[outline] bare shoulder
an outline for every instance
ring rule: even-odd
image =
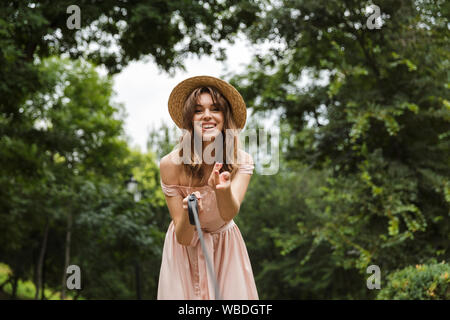
[[[180,175],[181,165],[176,162],[175,158],[176,156],[175,151],[172,151],[172,152],[164,156],[160,161],[160,172],[161,180],[166,184],[179,184],[179,180],[178,180]]]
[[[253,159],[251,155],[245,151],[241,149],[240,149],[238,153],[238,164],[254,164],[254,163]]]

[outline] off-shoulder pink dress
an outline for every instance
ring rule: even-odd
[[[213,189],[209,186],[192,187],[176,185],[166,185],[161,181],[162,190],[168,196],[181,195],[183,198],[195,191],[199,191],[202,197],[203,211],[199,216],[200,222],[207,251],[213,265],[222,299],[229,300],[257,300],[258,296],[251,265],[247,250],[242,236],[238,227],[232,219],[228,224],[220,216]],[[213,282],[207,272],[207,266],[196,229],[190,245],[186,246],[177,243],[173,220],[171,221],[166,234],[162,257],[157,298],[163,300],[201,300],[216,299]],[[252,174],[255,166],[248,164],[240,164],[238,173]]]

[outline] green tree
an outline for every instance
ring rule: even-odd
[[[149,134],[147,142],[147,148],[153,152],[157,156],[158,161],[164,156],[171,152],[175,146],[179,141],[181,133],[175,125],[169,125],[164,122],[160,126],[152,128]]]
[[[450,186],[449,129],[450,114],[448,73],[449,68],[448,31],[447,19],[449,4],[443,1],[379,1],[383,23],[381,29],[368,29],[366,25],[368,1],[328,1],[324,4],[313,1],[286,1],[275,4],[267,11],[262,23],[252,25],[246,32],[255,43],[267,39],[280,43],[266,55],[258,55],[245,73],[234,77],[232,82],[238,86],[249,105],[257,111],[267,111],[279,108],[283,112],[282,120],[289,124],[296,136],[288,151],[287,158],[301,161],[317,169],[331,171],[317,198],[308,205],[317,218],[296,233],[282,232],[286,251],[293,243],[300,245],[305,237],[312,237],[317,242],[326,241],[333,252],[327,258],[332,259],[337,267],[346,269],[355,268],[364,274],[368,264],[379,264],[384,274],[399,268],[423,262],[431,258],[448,259],[450,226],[449,221]],[[294,267],[291,273],[300,272]],[[305,77],[310,80],[303,84]]]
[[[43,286],[47,283],[54,287],[64,285],[63,271],[70,260],[80,261],[77,251],[77,223],[83,213],[95,211],[88,201],[89,192],[93,192],[94,200],[102,196],[110,200],[107,211],[115,218],[126,204],[123,183],[132,171],[131,164],[136,163],[142,168],[138,170],[140,180],[145,182],[146,198],[152,200],[145,210],[140,206],[140,214],[135,215],[131,206],[122,218],[130,224],[127,234],[131,249],[117,249],[117,261],[129,263],[128,254],[139,254],[136,248],[159,236],[155,232],[147,234],[152,225],[145,225],[152,216],[165,218],[167,212],[157,214],[163,197],[155,189],[158,180],[152,164],[156,160],[146,155],[136,155],[128,149],[122,135],[122,117],[119,106],[110,104],[111,80],[99,77],[88,60],[97,65],[103,64],[111,74],[118,72],[132,60],[152,57],[162,70],[170,72],[183,67],[183,60],[190,55],[214,54],[219,59],[224,57],[221,40],[232,41],[235,33],[256,19],[257,5],[252,1],[236,1],[225,3],[221,1],[138,1],[128,2],[106,1],[61,1],[57,6],[51,1],[32,2],[18,0],[0,4],[0,146],[2,150],[0,157],[0,215],[5,223],[0,226],[0,258],[13,268],[14,297],[19,278],[34,278],[37,287],[36,298],[43,297]],[[113,293],[99,290],[99,295],[129,297],[125,286],[126,274],[116,269],[107,275],[115,280],[118,290]],[[68,18],[67,7],[76,4],[81,8],[81,30],[69,29],[66,24]],[[156,284],[153,277],[146,290],[154,293]],[[116,236],[124,232],[126,223],[114,231]],[[77,61],[61,60],[51,56],[63,56]],[[90,271],[94,278],[99,275],[100,269],[97,273]],[[147,269],[154,270],[154,260]],[[142,268],[134,261],[135,270]],[[95,297],[95,292],[86,292],[91,297]],[[151,162],[145,164],[140,157]],[[94,245],[93,252],[100,253]]]
[[[20,109],[21,119],[11,130],[16,134],[3,136],[0,143],[4,151],[2,155],[1,181],[0,215],[5,223],[1,227],[1,259],[10,265],[14,271],[14,283],[20,278],[34,278],[36,285],[36,299],[43,286],[44,269],[53,276],[47,278],[49,284],[55,286],[55,276],[59,287],[67,265],[70,259],[70,247],[73,222],[79,213],[83,200],[77,196],[83,185],[89,181],[118,184],[123,184],[129,170],[123,160],[129,153],[123,136],[123,122],[120,118],[120,108],[111,104],[112,84],[108,78],[99,76],[91,64],[82,61],[72,62],[55,58],[43,60],[40,66],[41,79],[45,79],[45,90],[40,91],[29,98]],[[47,266],[46,261],[56,262]]]
[[[162,70],[173,72],[176,68],[184,68],[183,61],[189,55],[213,54],[220,59],[224,58],[224,50],[221,41],[232,41],[237,32],[254,21],[259,7],[252,1],[186,1],[182,0],[170,1],[132,1],[120,2],[109,0],[100,2],[87,0],[73,1],[69,0],[59,1],[57,6],[51,1],[34,1],[16,0],[2,3],[0,7],[0,92],[1,99],[0,109],[4,117],[19,117],[18,106],[27,98],[27,94],[38,90],[41,85],[38,72],[34,66],[35,60],[53,55],[68,55],[72,58],[84,57],[98,64],[103,64],[112,73],[118,72],[131,61],[151,57]],[[66,24],[70,15],[66,11],[70,5],[77,5],[81,12],[81,30],[69,29]]]

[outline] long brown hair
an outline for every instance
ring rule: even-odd
[[[239,145],[238,133],[238,129],[234,121],[230,104],[227,99],[223,96],[217,88],[211,86],[207,86],[197,88],[191,93],[185,102],[183,109],[183,128],[186,130],[184,135],[181,136],[180,141],[180,146],[185,142],[190,143],[184,139],[190,139],[191,157],[189,163],[183,163],[183,167],[184,171],[190,179],[195,178],[203,180],[205,173],[204,167],[202,165],[202,150],[195,150],[194,145],[194,130],[192,121],[195,111],[195,107],[198,103],[199,98],[202,93],[209,93],[214,103],[223,113],[224,117],[224,123],[222,131],[223,145],[223,150],[227,150],[227,142],[233,141],[233,152],[231,164],[226,162],[226,152],[222,152],[222,167],[219,172],[229,171],[231,175],[231,179],[236,174]],[[232,137],[227,139],[225,133],[227,129],[231,129]],[[178,156],[183,157],[183,148],[180,148]]]

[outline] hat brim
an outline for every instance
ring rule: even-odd
[[[195,76],[182,81],[171,92],[168,103],[169,113],[175,123],[179,128],[183,128],[183,108],[186,100],[195,88],[206,86],[211,86],[216,88],[223,94],[230,104],[233,118],[237,127],[241,129],[245,126],[246,118],[246,105],[241,95],[234,87],[224,80],[209,76]]]

